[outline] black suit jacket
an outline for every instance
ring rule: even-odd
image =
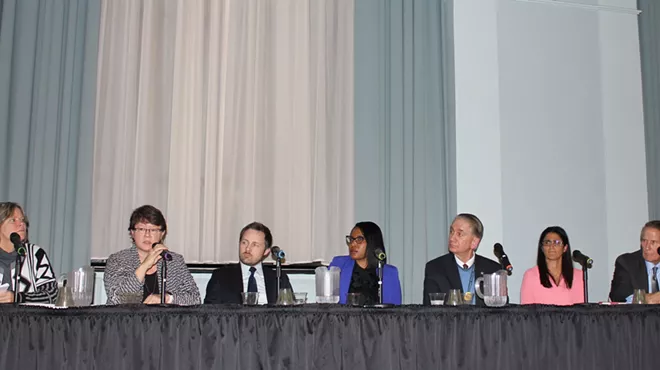
[[[627,297],[633,294],[633,289],[641,289],[648,290],[648,273],[642,253],[641,249],[635,252],[627,253],[621,255],[616,259],[614,272],[609,297],[614,302],[625,302]]]
[[[426,306],[430,304],[429,293],[448,293],[450,289],[462,289],[462,286],[457,264],[453,253],[449,253],[430,261],[426,264],[425,273],[423,295],[423,302]],[[479,277],[485,274],[489,274],[501,270],[501,264],[476,254],[474,263],[475,267],[475,276]],[[476,296],[476,305],[481,306],[485,306],[484,300]]]
[[[242,304],[243,278],[240,263],[227,266],[215,269],[207,286],[204,304]],[[267,265],[262,265],[268,304],[275,304],[278,296],[277,285],[277,276],[275,268]],[[280,288],[288,288],[292,289],[288,276],[282,270],[281,277],[281,284]]]

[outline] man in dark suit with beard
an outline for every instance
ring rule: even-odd
[[[268,227],[258,222],[253,222],[242,229],[239,238],[239,255],[240,263],[221,268],[215,270],[208,284],[204,304],[223,304],[227,303],[242,304],[242,292],[259,292],[258,304],[275,304],[278,296],[276,271],[274,267],[265,266],[261,263],[270,253],[272,245],[272,235]],[[281,288],[291,288],[288,276],[282,271],[281,276]]]
[[[631,302],[634,289],[643,289],[646,293],[646,303],[651,304],[655,304],[660,303],[660,290],[658,287],[658,282],[660,278],[660,255],[657,250],[660,246],[660,220],[654,220],[646,223],[641,232],[640,239],[640,249],[634,252],[624,254],[619,256],[616,260],[614,274],[611,284],[610,299],[615,302]]]
[[[465,302],[481,306],[485,305],[483,300],[475,294],[475,280],[484,274],[490,274],[502,269],[500,264],[482,256],[477,255],[476,251],[483,236],[483,224],[474,214],[463,213],[456,216],[450,227],[448,245],[449,253],[428,262],[425,268],[424,291],[423,301],[425,305],[430,304],[429,293],[448,293],[450,289],[460,289],[463,293]]]

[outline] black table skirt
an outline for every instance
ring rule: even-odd
[[[660,369],[660,307],[640,305],[555,307],[549,306],[514,306],[502,308],[404,306],[390,309],[365,309],[336,306],[310,305],[290,308],[276,307],[203,306],[187,307],[106,306],[61,310],[0,304],[0,369],[485,369]]]

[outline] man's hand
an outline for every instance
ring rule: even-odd
[[[649,304],[660,304],[660,292],[655,292],[657,293],[650,293],[646,294],[646,303]]]

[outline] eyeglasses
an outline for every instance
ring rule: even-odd
[[[556,246],[558,247],[563,245],[563,242],[560,240],[544,240],[542,243],[542,245],[547,247]]]
[[[349,245],[354,241],[358,244],[362,244],[365,240],[364,236],[361,235],[354,238],[349,235],[347,235],[345,241],[346,239],[346,244]]]
[[[162,232],[162,230],[161,229],[153,228],[154,229],[148,228],[136,228],[133,230],[137,233],[145,235],[148,234],[153,234]]]

